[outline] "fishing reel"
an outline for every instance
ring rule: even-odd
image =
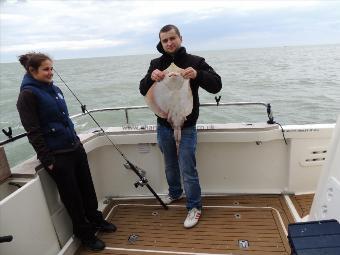
[[[148,183],[148,180],[144,177],[143,176],[140,180],[135,182],[134,184],[135,188],[138,188],[140,185],[142,187]]]
[[[125,168],[131,170],[135,171],[140,178],[140,180],[136,181],[134,184],[135,188],[138,188],[139,186],[143,187],[144,186],[148,183],[148,181],[146,177],[146,171],[142,169],[137,166],[132,166],[136,169],[133,169],[129,163],[125,163],[123,164]]]

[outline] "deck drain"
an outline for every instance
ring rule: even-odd
[[[153,216],[157,216],[159,213],[157,211],[153,211],[152,214]]]
[[[138,240],[139,236],[136,234],[131,234],[128,238],[128,242],[131,244],[133,244]]]
[[[234,215],[235,219],[241,219],[241,214],[237,213],[235,214]]]
[[[246,240],[238,240],[239,248],[244,249],[249,247],[249,242]]]

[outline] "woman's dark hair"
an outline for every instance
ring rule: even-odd
[[[159,34],[159,39],[160,37],[160,33],[164,33],[170,31],[172,29],[174,29],[176,33],[179,37],[181,36],[179,30],[175,25],[169,24],[164,26],[163,26],[160,31]]]
[[[30,52],[19,56],[18,59],[21,64],[25,69],[28,72],[30,72],[30,67],[34,70],[38,70],[39,67],[43,61],[48,60],[52,61],[52,59],[47,55],[42,53]]]

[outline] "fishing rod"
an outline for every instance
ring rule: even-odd
[[[100,130],[112,145],[122,157],[126,162],[124,165],[125,168],[130,169],[139,177],[139,181],[138,181],[134,183],[135,188],[137,188],[140,186],[146,186],[149,190],[155,197],[160,203],[163,207],[164,209],[168,209],[167,205],[164,204],[164,203],[158,195],[149,184],[147,179],[145,176],[145,171],[140,168],[136,166],[131,162],[128,159],[124,154],[118,147],[111,139],[107,134],[105,131],[97,121],[92,115],[86,108],[86,105],[82,104],[82,103],[76,95],[70,88],[55,69],[53,69],[59,78],[71,93],[74,96],[81,106],[82,112],[84,113],[86,112],[91,118],[99,128]]]

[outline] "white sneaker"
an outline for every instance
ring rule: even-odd
[[[198,222],[201,215],[201,210],[200,210],[196,208],[192,208],[188,213],[186,218],[184,222],[184,227],[187,228],[191,228],[195,226]]]
[[[168,195],[164,198],[162,200],[165,205],[168,205],[183,198],[185,196],[182,194],[177,198],[175,199],[173,198],[169,195]]]

